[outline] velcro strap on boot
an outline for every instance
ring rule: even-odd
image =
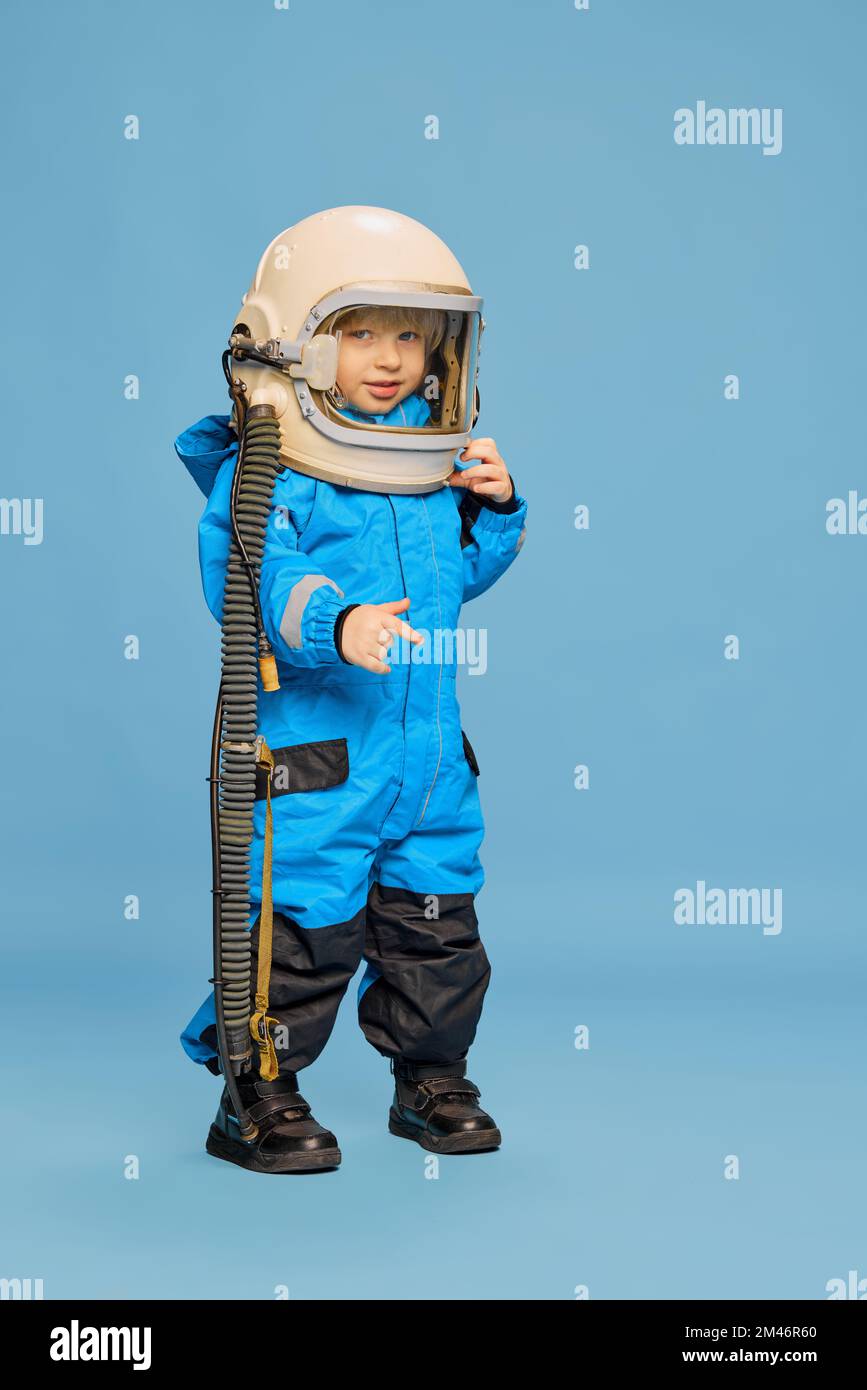
[[[297,1081],[297,1073],[290,1071],[283,1071],[275,1081],[264,1081],[257,1077],[254,1082],[257,1093],[261,1096],[265,1096],[277,1093],[282,1094],[289,1092],[297,1092],[298,1088]]]
[[[285,1092],[281,1094],[274,1094],[256,1102],[247,1108],[247,1112],[252,1120],[257,1123],[270,1115],[287,1110],[298,1110],[304,1113],[309,1113],[310,1107],[304,1098],[297,1092]]]
[[[463,1059],[446,1064],[441,1062],[425,1063],[413,1062],[398,1058],[394,1063],[395,1074],[408,1081],[413,1081],[417,1083],[430,1079],[438,1079],[446,1075],[458,1078],[464,1077],[466,1073],[467,1061]]]
[[[418,1098],[415,1104],[414,1109],[421,1109],[432,1098],[436,1096],[451,1093],[472,1095],[478,1098],[482,1093],[474,1083],[466,1079],[451,1077],[441,1077],[422,1082],[418,1089]]]

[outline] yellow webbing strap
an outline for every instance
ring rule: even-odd
[[[279,1023],[278,1019],[268,1015],[270,975],[272,960],[273,914],[272,891],[273,823],[271,800],[271,775],[275,766],[273,754],[261,735],[257,740],[256,751],[257,766],[267,769],[266,815],[261,909],[260,914],[257,980],[255,1001],[257,1010],[250,1016],[250,1032],[259,1049],[259,1066],[261,1079],[266,1081],[277,1080],[279,1071],[275,1045],[271,1033],[271,1028]]]

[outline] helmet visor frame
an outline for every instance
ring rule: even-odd
[[[359,282],[340,286],[313,305],[298,336],[299,346],[310,340],[335,312],[359,309],[412,308],[440,310],[445,313],[445,333],[430,356],[430,370],[416,388],[428,402],[432,417],[423,425],[383,424],[352,419],[339,413],[327,391],[313,389],[303,378],[292,380],[302,413],[309,423],[333,440],[353,446],[440,451],[465,445],[474,420],[480,341],[484,326],[482,299],[458,287],[398,282]],[[384,401],[381,414],[394,408]],[[334,328],[340,332],[339,316]]]

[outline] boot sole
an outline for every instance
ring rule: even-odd
[[[499,1129],[469,1131],[438,1137],[425,1130],[402,1121],[392,1107],[389,1113],[388,1128],[390,1133],[415,1142],[427,1150],[437,1153],[458,1153],[494,1150],[500,1146],[502,1139]]]
[[[339,1147],[333,1147],[310,1151],[301,1151],[279,1155],[273,1164],[263,1165],[257,1158],[257,1148],[242,1145],[227,1138],[216,1126],[212,1124],[205,1145],[206,1151],[211,1155],[233,1163],[248,1170],[267,1174],[312,1171],[338,1167],[342,1158]]]

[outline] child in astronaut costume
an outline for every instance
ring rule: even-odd
[[[209,1139],[208,1151],[260,1172],[290,1172],[339,1164],[336,1136],[314,1120],[296,1077],[319,1056],[332,1030],[341,999],[362,961],[367,964],[357,991],[358,1021],[369,1043],[389,1061],[396,1082],[388,1128],[438,1154],[497,1148],[501,1135],[465,1072],[491,972],[473,904],[485,878],[477,853],[483,836],[475,757],[459,722],[454,649],[428,659],[423,645],[457,629],[462,603],[483,593],[509,568],[523,541],[527,508],[491,438],[472,439],[481,304],[449,249],[423,225],[387,209],[349,207],[315,215],[282,233],[267,249],[237,319],[254,340],[296,336],[311,361],[321,333],[339,334],[335,381],[316,391],[301,365],[291,377],[251,363],[244,379],[252,400],[268,399],[277,409],[286,464],[275,485],[261,570],[260,606],[279,672],[280,690],[258,693],[258,726],[273,754],[273,936],[269,1012],[280,1021],[277,1082],[246,1076],[244,1098],[261,1129],[255,1149],[240,1143],[225,1090]],[[230,540],[229,499],[238,448],[230,416],[206,416],[174,441],[179,455],[208,499],[199,527],[200,563],[207,606],[220,621]],[[188,1056],[220,1074],[211,994],[180,1037]],[[266,793],[257,791],[250,894],[253,959],[258,945]]]

